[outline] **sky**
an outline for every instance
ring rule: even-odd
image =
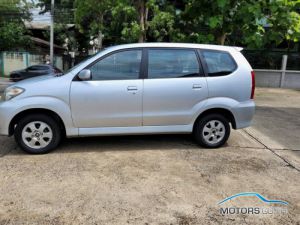
[[[32,14],[32,23],[39,23],[46,24],[50,24],[50,13],[40,14],[38,13],[42,10],[38,7],[36,8],[34,8],[30,10]],[[32,2],[36,4],[40,1],[36,0],[29,0],[27,1]]]

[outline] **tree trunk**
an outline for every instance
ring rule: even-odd
[[[103,35],[101,31],[99,31],[98,38],[98,50],[100,51],[102,49],[103,43]]]
[[[227,35],[226,33],[222,33],[217,37],[217,41],[219,45],[224,45],[225,43],[225,42]]]
[[[141,31],[140,35],[139,36],[139,43],[145,42],[146,38],[146,26],[148,14],[148,9],[146,7],[145,0],[138,0],[137,5],[138,10],[139,14],[139,23]]]
[[[98,33],[98,44],[97,48],[98,46],[98,51],[100,51],[102,49],[103,45],[103,35],[102,31],[103,19],[103,15],[102,13],[99,17],[100,21],[99,19],[99,24],[101,24],[101,27]]]

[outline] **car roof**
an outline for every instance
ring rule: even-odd
[[[161,47],[168,48],[194,48],[205,49],[229,51],[235,50],[240,51],[242,50],[242,48],[231,46],[214,45],[206,44],[201,44],[181,43],[165,43],[160,42],[156,43],[139,43],[127,44],[112,46],[107,49],[112,50],[117,50],[131,48],[152,48],[150,47],[157,48]]]

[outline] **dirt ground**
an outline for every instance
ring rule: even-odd
[[[198,147],[189,135],[137,136],[89,138],[71,139],[67,140],[55,151],[46,155],[29,155],[22,152],[16,145],[13,138],[0,137],[0,224],[54,224],[137,224],[148,225],[152,224],[169,225],[218,224],[300,224],[300,90],[265,89],[259,88],[256,93],[257,110],[253,127],[233,132],[227,145],[219,149],[203,149]],[[257,192],[266,198],[287,201],[287,206],[267,204],[255,197],[240,197],[225,203],[226,207],[283,207],[289,211],[284,213],[257,215],[245,214],[222,215],[218,203],[225,198],[241,192]]]

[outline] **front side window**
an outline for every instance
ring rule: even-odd
[[[237,67],[235,62],[231,56],[228,52],[209,50],[201,50],[201,52],[207,66],[208,72],[208,76],[221,76],[228,75],[235,71]]]
[[[192,77],[199,76],[199,65],[198,61],[197,56],[194,50],[184,49],[152,49],[148,51],[148,78],[171,78],[188,77]]]
[[[140,72],[140,67],[142,55],[142,50],[126,50],[128,51],[123,51],[112,54],[102,59],[94,64],[89,68],[92,73],[92,80],[121,80],[138,79]]]

